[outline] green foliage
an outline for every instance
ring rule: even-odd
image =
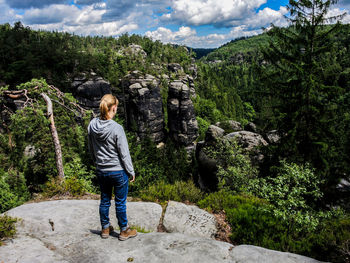
[[[92,36],[83,37],[63,32],[34,31],[28,27],[24,27],[19,21],[12,26],[8,24],[0,25],[0,55],[2,59],[0,63],[0,78],[12,88],[21,83],[29,81],[33,78],[44,78],[49,80],[50,84],[57,86],[64,92],[72,92],[70,82],[74,76],[78,75],[83,72],[90,72],[92,71],[109,80],[113,86],[120,87],[119,79],[126,75],[128,71],[138,70],[156,75],[164,72],[160,72],[153,64],[160,65],[164,63],[180,63],[186,71],[191,63],[191,58],[194,54],[188,52],[184,47],[168,44],[164,44],[159,41],[154,41],[144,36],[123,34],[120,38]],[[137,44],[141,46],[147,54],[146,59],[140,55],[131,53],[129,46],[131,44]]]
[[[262,52],[267,63],[261,67],[260,78],[263,86],[268,88],[265,97],[267,104],[271,105],[272,113],[263,120],[266,123],[274,123],[277,129],[285,134],[280,146],[274,154],[295,162],[309,162],[317,169],[317,173],[328,181],[329,185],[333,184],[348,171],[347,165],[344,165],[344,159],[349,160],[340,149],[347,140],[342,134],[347,132],[343,129],[344,119],[343,105],[338,103],[338,99],[347,92],[348,87],[340,85],[339,74],[344,67],[340,64],[342,59],[336,48],[336,34],[341,28],[339,23],[327,25],[330,21],[335,22],[340,17],[329,17],[328,12],[333,4],[338,1],[326,0],[317,0],[313,1],[290,1],[288,7],[291,13],[290,21],[292,26],[285,28],[274,27],[267,33],[270,37],[269,46]]]
[[[9,170],[9,172],[5,172],[2,170],[0,170],[0,213],[4,212],[12,208],[22,204],[29,199],[30,195],[27,188],[25,179],[23,173],[19,173],[18,171],[13,170]]]
[[[86,192],[86,182],[75,177],[73,177],[67,178],[62,181],[56,177],[48,180],[42,187],[42,193],[44,197],[46,197],[50,198],[56,196],[69,196],[78,197],[84,195]]]
[[[291,226],[297,230],[295,231],[302,231],[306,228],[310,231],[315,230],[319,223],[320,219],[330,216],[325,212],[318,212],[313,209],[317,201],[322,197],[322,193],[320,190],[320,186],[322,182],[308,165],[298,165],[294,163],[289,164],[284,161],[281,161],[281,166],[275,168],[276,177],[261,178],[258,183],[252,188],[256,188],[252,191],[258,196],[267,200],[274,206],[274,212],[275,216],[285,221],[289,221]]]
[[[65,164],[64,169],[66,184],[70,185],[72,189],[72,191],[68,192],[73,192],[78,194],[88,192],[92,193],[97,192],[97,190],[96,186],[94,186],[92,181],[95,176],[95,174],[93,170],[88,170],[87,168],[78,157],[72,160],[74,161]],[[74,190],[73,189],[74,184],[78,188],[80,188],[78,190]]]
[[[3,245],[3,241],[7,239],[8,238],[12,238],[16,233],[16,228],[15,223],[17,222],[17,218],[13,218],[5,214],[4,215],[0,215],[0,246]]]
[[[196,117],[198,124],[198,131],[199,135],[197,140],[199,141],[203,141],[205,138],[206,131],[207,131],[210,125],[210,122],[209,122],[202,118],[198,116]]]
[[[209,145],[204,148],[205,153],[211,158],[217,160],[218,169],[217,176],[219,181],[218,185],[218,189],[225,189],[231,191],[235,193],[246,192],[250,184],[250,181],[257,176],[257,170],[252,164],[248,153],[243,150],[237,143],[235,140],[230,141],[226,139],[218,139],[214,145]]]
[[[196,203],[200,200],[204,198],[205,194],[199,189],[194,185],[193,181],[190,180],[186,182],[184,181],[177,181],[172,184],[168,184],[163,181],[160,181],[155,184],[149,186],[145,189],[141,191],[140,195],[143,200],[150,201],[165,201],[172,200],[182,202],[188,201],[192,203]]]
[[[55,157],[55,151],[49,126],[49,122],[46,116],[46,104],[40,94],[43,92],[49,95],[53,103],[54,119],[60,142],[62,149],[63,162],[68,173],[77,173],[77,179],[88,182],[91,178],[90,166],[87,145],[87,133],[85,125],[87,125],[86,119],[90,117],[88,112],[85,116],[74,105],[75,100],[72,98],[71,94],[65,95],[49,85],[42,79],[40,80],[34,79],[30,82],[22,84],[17,88],[27,90],[28,101],[29,105],[21,110],[16,111],[11,117],[11,121],[8,134],[0,136],[0,162],[4,164],[3,168],[5,171],[15,167],[20,172],[24,174],[29,189],[33,192],[42,190],[40,185],[46,182],[48,178],[55,176],[57,174]],[[83,121],[83,126],[77,121],[77,117]],[[27,149],[32,149],[31,153],[27,153]],[[92,190],[91,187],[86,186],[87,190]]]
[[[188,179],[189,175],[192,171],[193,168],[188,160],[188,156],[184,147],[179,147],[169,140],[163,148],[158,149],[154,143],[149,138],[142,141],[137,141],[135,137],[127,134],[131,156],[133,161],[133,165],[135,170],[136,176],[135,182],[131,184],[129,190],[133,195],[137,195],[139,191],[150,185],[162,180],[167,183],[173,183],[176,181]]]
[[[275,215],[275,207],[265,200],[253,196],[245,195],[234,195],[224,190],[209,194],[206,198],[198,202],[199,207],[216,212],[224,210],[226,214],[226,218],[232,229],[231,240],[236,244],[251,244],[281,251],[286,251],[301,254],[321,260],[325,260],[333,262],[347,262],[349,255],[349,245],[350,233],[349,216],[343,216],[339,215],[330,217],[324,220],[315,228],[304,226],[303,231],[297,231],[288,219],[284,219]]]
[[[322,260],[326,259],[332,262],[349,262],[350,260],[350,216],[349,215],[341,217],[329,219],[324,221],[317,229],[317,230],[309,234],[306,241],[312,244],[310,250],[309,255],[315,258]]]

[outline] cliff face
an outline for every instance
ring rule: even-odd
[[[138,71],[134,71],[127,75],[126,75],[122,81],[122,85],[125,93],[125,102],[123,98],[125,112],[127,121],[127,125],[129,129],[137,133],[140,138],[144,138],[148,136],[155,142],[161,142],[164,138],[164,117],[161,93],[160,90],[160,80],[151,75],[145,73],[145,75]]]

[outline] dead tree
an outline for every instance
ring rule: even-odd
[[[55,149],[56,165],[59,179],[62,180],[64,179],[64,174],[62,156],[62,152],[57,131],[55,126],[53,114],[52,102],[50,98],[44,93],[39,94],[42,96],[45,101],[47,105],[47,115],[49,119],[50,123],[50,129]]]

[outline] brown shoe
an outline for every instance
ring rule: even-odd
[[[101,236],[101,237],[105,239],[106,238],[108,238],[110,233],[114,231],[113,225],[112,227],[110,224],[110,226],[104,229],[102,229]]]
[[[137,236],[137,231],[134,229],[130,229],[129,227],[125,230],[120,232],[119,239],[119,240],[123,241],[129,238],[131,238]]]

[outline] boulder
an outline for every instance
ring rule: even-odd
[[[229,121],[217,122],[215,125],[223,129],[227,132],[229,133],[231,132],[242,131],[243,129],[241,123],[236,121],[231,120],[227,120]]]
[[[281,137],[278,132],[277,130],[274,130],[267,132],[266,136],[268,143],[273,144],[279,143],[281,139]]]
[[[245,126],[244,130],[256,133],[257,132],[257,128],[255,124],[251,122],[250,122]]]
[[[246,131],[238,131],[240,132],[236,132],[230,133],[224,136],[226,139],[231,140],[237,140],[238,144],[242,146],[245,149],[249,151],[254,149],[260,146],[267,146],[268,144],[261,135],[252,132]]]
[[[129,56],[134,58],[135,57],[139,56],[143,59],[145,59],[147,56],[147,54],[140,45],[134,44],[130,44],[129,46],[120,50],[119,53],[123,55]]]
[[[172,72],[177,73],[183,72],[183,69],[181,65],[177,63],[171,63],[169,64],[168,65],[168,70]]]
[[[173,232],[182,233],[187,235],[203,237],[210,238],[215,238],[215,234],[218,232],[217,226],[217,222],[214,216],[196,206],[185,205],[185,204],[173,201],[169,201],[163,220],[163,224],[167,232]]]
[[[106,94],[111,94],[111,86],[109,82],[97,76],[93,73],[90,73],[90,76],[87,76],[87,74],[82,74],[79,76],[75,77],[72,83],[72,87],[74,90],[73,94],[77,100],[80,106],[88,110],[93,110],[94,113],[97,114],[99,113],[99,104],[102,97]]]
[[[210,125],[206,133],[205,138],[205,142],[214,141],[218,138],[220,138],[224,136],[225,131],[219,127],[214,125]]]
[[[207,155],[205,148],[209,147],[215,150],[216,144],[217,139],[221,138],[225,140],[236,141],[244,149],[251,160],[253,165],[258,165],[263,161],[264,157],[260,150],[260,146],[267,146],[268,144],[261,135],[252,132],[246,131],[242,131],[234,132],[224,135],[225,131],[219,127],[212,125],[208,129],[206,134],[205,141],[198,143],[196,149],[196,154],[195,154],[198,165],[198,183],[202,190],[206,190],[213,191],[217,190],[218,178],[217,179],[218,164],[221,161],[217,158],[215,159]],[[227,122],[235,127],[239,128],[239,125],[235,122]]]

